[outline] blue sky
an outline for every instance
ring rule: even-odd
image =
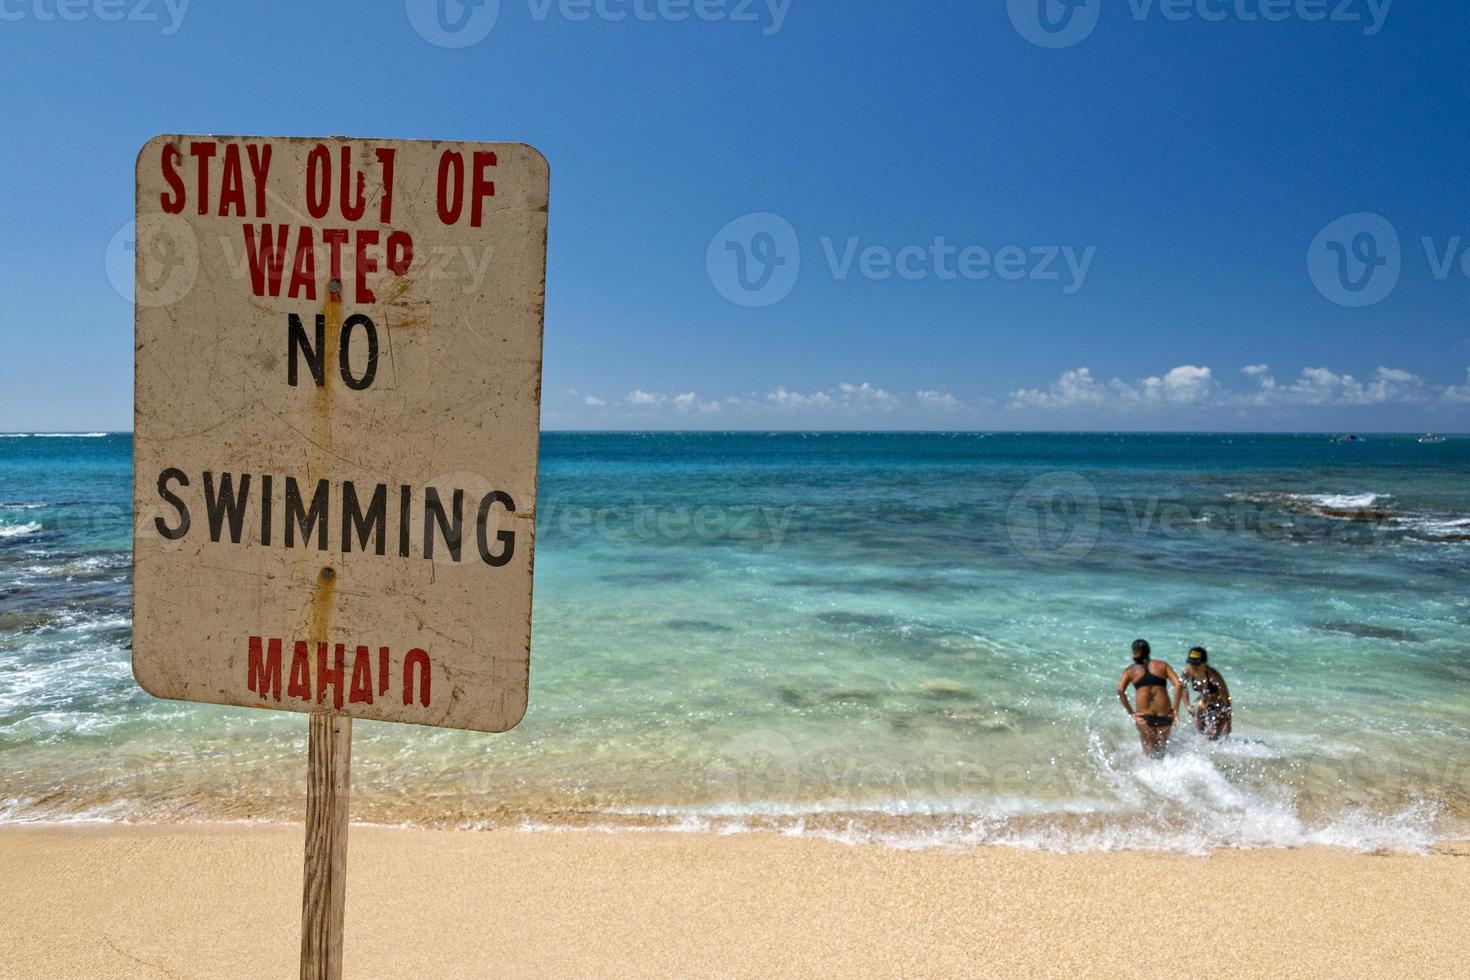
[[[245,4],[203,0],[64,0],[4,0],[0,7],[0,228],[7,289],[0,310],[0,431],[130,428],[132,308],[106,274],[108,244],[131,217],[133,155],[157,132],[519,140],[537,145],[553,164],[543,415],[545,428],[985,428],[1470,430],[1470,184],[1466,184],[1470,8],[1449,0],[1107,0],[1067,11],[1059,0],[920,3],[795,0],[503,0],[468,9],[446,0],[445,17],[469,25],[456,35],[438,29],[434,2]]]

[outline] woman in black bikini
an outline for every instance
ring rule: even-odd
[[[1136,723],[1145,755],[1151,758],[1161,758],[1164,754],[1171,729],[1178,719],[1175,707],[1183,695],[1182,683],[1169,664],[1151,660],[1151,648],[1147,641],[1140,639],[1132,644],[1133,663],[1124,671],[1118,687],[1118,696],[1125,709]],[[1126,689],[1130,683],[1135,686],[1137,710],[1129,703]],[[1169,684],[1173,686],[1175,695],[1172,701],[1166,689]]]
[[[1182,677],[1199,697],[1198,707],[1190,703],[1188,695],[1184,694],[1183,701],[1189,713],[1193,716],[1197,730],[1212,742],[1231,734],[1232,716],[1231,696],[1222,675],[1208,664],[1208,653],[1203,647],[1195,647],[1188,653],[1188,664]],[[1176,699],[1175,712],[1177,718],[1179,704]]]

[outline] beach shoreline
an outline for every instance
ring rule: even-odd
[[[345,973],[350,976],[882,976],[899,975],[1140,976],[1187,968],[1209,947],[1227,957],[1214,968],[1238,976],[1339,977],[1453,973],[1470,953],[1458,919],[1470,896],[1466,841],[1443,845],[1430,855],[1371,855],[1330,848],[1217,851],[1203,858],[1147,852],[1052,853],[994,846],[911,850],[776,834],[520,830],[452,831],[353,825],[349,841]],[[0,826],[0,864],[7,872],[0,898],[0,976],[280,976],[296,970],[303,835],[300,826],[265,824],[132,825],[53,824]]]

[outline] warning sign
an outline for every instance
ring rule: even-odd
[[[525,713],[530,636],[548,189],[548,165],[535,149],[519,144],[171,135],[149,140],[137,160],[133,672],[142,687],[160,697],[497,732],[514,726]]]

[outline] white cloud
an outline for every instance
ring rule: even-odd
[[[916,393],[916,399],[920,407],[926,410],[933,411],[950,412],[967,410],[968,406],[948,392],[939,390],[921,390]]]
[[[875,409],[887,411],[898,406],[898,399],[888,391],[865,382],[858,385],[843,382],[835,389],[814,392],[809,394],[790,391],[781,386],[765,396],[765,402],[784,409],[810,409],[833,410]]]
[[[1147,401],[1177,404],[1201,404],[1209,400],[1215,388],[1211,368],[1183,365],[1171,370],[1161,378],[1151,377],[1143,379],[1138,385],[1139,396]]]
[[[1245,412],[1277,409],[1395,405],[1432,407],[1470,404],[1470,370],[1463,384],[1438,385],[1402,368],[1381,366],[1365,379],[1323,367],[1305,367],[1295,378],[1279,381],[1266,363],[1242,367],[1233,387],[1226,386],[1210,367],[1185,363],[1162,373],[1129,380],[1097,378],[1087,366],[1065,371],[1049,386],[1011,391],[1008,403],[1011,409],[1078,412],[1143,417],[1175,411],[1229,410],[1238,418]],[[899,395],[869,382],[840,384],[807,392],[782,388],[703,400],[695,391],[665,393],[636,389],[612,404],[641,410],[628,416],[650,418],[656,412],[684,415],[725,414],[733,424],[746,417],[754,424],[799,425],[859,425],[885,418],[884,424],[914,425],[933,424],[936,416],[981,420],[983,409],[1006,403],[976,394],[962,400],[944,388],[922,388]],[[587,408],[606,408],[610,403],[590,394],[580,399]]]
[[[829,407],[835,403],[832,397],[823,392],[819,392],[809,395],[789,391],[783,387],[779,387],[765,396],[767,400],[783,408],[806,407]]]
[[[636,389],[623,398],[626,404],[642,408],[656,408],[669,406],[682,413],[711,413],[721,411],[723,406],[716,400],[703,401],[692,391],[673,395]],[[607,403],[589,396],[584,402],[590,406],[602,406]]]
[[[694,391],[673,396],[672,402],[677,409],[682,412],[690,412],[695,411],[703,413],[709,413],[721,411],[722,407],[718,401],[700,401]]]
[[[875,405],[886,409],[897,405],[897,399],[887,391],[865,382],[856,386],[843,382],[839,386],[840,397],[845,401],[852,403]]]
[[[1324,367],[1304,368],[1299,377],[1288,384],[1279,384],[1269,374],[1260,378],[1260,391],[1243,399],[1249,405],[1365,405],[1424,401],[1431,397],[1432,389],[1418,376],[1400,369],[1381,367],[1376,370],[1374,380],[1364,383],[1350,374],[1340,374]]]
[[[1083,367],[1073,370],[1065,371],[1049,390],[1031,389],[1020,389],[1011,394],[1013,407],[1053,408],[1106,403],[1110,398],[1108,387],[1100,384],[1093,378],[1090,368]]]
[[[1205,403],[1216,388],[1211,368],[1182,365],[1171,370],[1161,377],[1150,376],[1131,384],[1115,378],[1105,383],[1099,382],[1087,366],[1067,371],[1048,389],[1020,389],[1011,394],[1012,407],[1063,408],[1092,405],[1123,405],[1147,403],[1196,404]]]
[[[1446,400],[1457,403],[1462,402],[1470,402],[1470,369],[1467,369],[1466,376],[1466,384],[1462,386],[1452,386],[1447,388],[1444,393]]]
[[[1371,379],[1366,381],[1322,367],[1305,368],[1295,380],[1280,384],[1264,363],[1243,367],[1242,372],[1257,383],[1256,390],[1234,391],[1221,387],[1210,368],[1183,364],[1160,377],[1150,376],[1131,383],[1116,378],[1106,383],[1099,382],[1086,367],[1066,371],[1048,389],[1021,389],[1011,393],[1011,408],[1061,409],[1091,406],[1123,409],[1156,406],[1268,407],[1287,406],[1411,404],[1436,400],[1470,401],[1470,371],[1465,387],[1438,388],[1407,370],[1379,366]]]
[[[1340,400],[1352,403],[1362,402],[1362,386],[1352,375],[1336,373],[1326,368],[1304,368],[1297,380],[1286,386],[1274,389],[1277,393],[1275,400],[1294,401],[1305,401],[1310,404],[1322,404]]]

